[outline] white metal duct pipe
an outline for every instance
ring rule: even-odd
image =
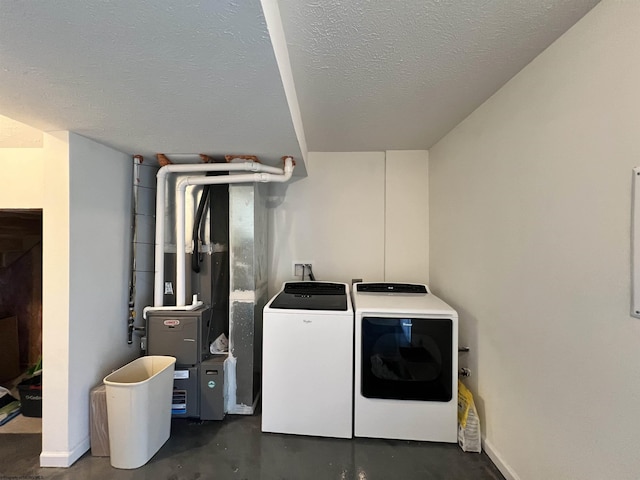
[[[179,181],[176,188],[177,193],[176,204],[176,243],[177,247],[176,256],[176,306],[185,306],[186,284],[186,273],[185,269],[186,265],[185,240],[186,236],[185,201],[187,186],[192,185],[232,184],[241,183],[282,183],[287,181],[291,178],[293,171],[293,159],[286,156],[285,161],[284,169],[280,169],[280,174],[266,173],[258,173],[239,175],[209,176],[197,176],[184,178]]]
[[[156,215],[155,250],[154,304],[155,308],[163,306],[164,292],[164,244],[165,214],[165,196],[167,180],[168,175],[174,173],[196,173],[216,171],[229,172],[235,171],[242,172],[262,172],[283,175],[283,170],[277,167],[265,166],[256,162],[249,161],[241,163],[211,163],[189,164],[172,164],[166,165],[160,168],[157,174]]]

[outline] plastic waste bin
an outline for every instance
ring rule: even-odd
[[[173,377],[176,358],[167,356],[145,356],[137,359],[108,375],[103,379],[106,389],[107,411],[109,434],[110,462],[113,467],[123,469],[132,469],[140,467],[150,460],[170,436]]]

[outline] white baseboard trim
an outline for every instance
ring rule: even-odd
[[[501,455],[497,451],[489,441],[488,442],[485,437],[482,441],[483,449],[495,465],[505,478],[507,480],[520,480],[519,476],[515,472],[503,459]]]
[[[64,468],[69,467],[79,459],[83,454],[89,450],[90,446],[90,437],[87,436],[75,447],[71,451],[53,452],[42,451],[40,455],[40,467],[53,467]]]

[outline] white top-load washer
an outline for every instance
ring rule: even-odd
[[[352,291],[355,317],[354,436],[362,437],[445,442],[457,442],[458,318],[456,311],[429,291],[426,285],[394,283],[356,283]]]
[[[343,283],[323,282],[285,282],[281,290],[264,308],[263,324],[262,403],[262,431],[267,432],[344,438],[352,438],[353,384],[353,313],[348,285]]]

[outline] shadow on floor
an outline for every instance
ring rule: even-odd
[[[229,416],[222,422],[197,422],[181,419],[173,419],[171,438],[145,466],[135,470],[118,470],[111,467],[108,457],[92,457],[89,452],[68,469],[39,469],[38,458],[41,447],[40,435],[7,435],[0,439],[0,478],[10,477],[59,480],[82,479],[148,480],[243,479],[277,480],[322,479],[358,480],[394,479],[411,480],[504,480],[502,476],[485,454],[465,453],[455,444],[450,444],[357,438],[350,440],[261,433],[260,416]]]

